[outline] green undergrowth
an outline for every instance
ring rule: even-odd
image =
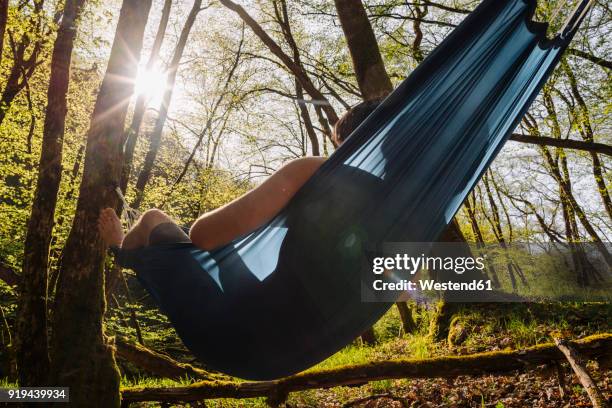
[[[454,315],[453,324],[461,326],[466,331],[459,344],[448,345],[446,341],[435,341],[428,335],[430,322],[433,311],[426,307],[413,307],[413,316],[419,328],[413,333],[403,333],[397,309],[392,307],[373,328],[379,342],[374,346],[363,344],[359,338],[327,359],[308,370],[335,369],[345,366],[384,360],[413,358],[420,359],[519,349],[553,341],[550,332],[560,332],[569,338],[580,338],[597,333],[612,332],[611,322],[612,308],[609,304],[581,303],[547,304],[473,304],[464,306]],[[375,394],[396,394],[422,388],[427,380],[401,380],[376,381],[354,387],[339,387],[323,390],[309,390],[290,394],[288,401],[291,406],[339,406]],[[185,386],[195,382],[187,377],[179,381],[151,378],[144,375],[123,377],[122,387],[168,387]],[[207,401],[207,407],[266,407],[265,398],[239,400],[225,399]],[[486,399],[486,406],[495,406],[496,401]],[[143,404],[142,407],[158,407],[156,404]]]

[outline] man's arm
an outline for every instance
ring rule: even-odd
[[[210,250],[226,244],[238,237],[253,231],[270,220],[284,208],[297,191],[313,174],[326,159],[319,157],[306,157],[289,162],[260,185],[246,194],[219,208],[203,215],[194,223],[190,231],[190,238],[195,245],[206,250]]]

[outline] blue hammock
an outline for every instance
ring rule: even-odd
[[[206,252],[190,244],[162,244],[137,250],[130,266],[166,315],[187,347],[210,368],[236,376],[251,379],[267,379],[294,374],[332,355],[376,322],[391,305],[383,302],[362,302],[362,292],[371,295],[367,279],[371,266],[366,253],[385,241],[428,242],[436,240],[522,118],[571,39],[586,9],[586,0],[575,12],[566,29],[552,40],[546,39],[546,24],[531,22],[536,0],[484,0],[366,120],[299,191],[284,210],[268,224],[218,250]]]

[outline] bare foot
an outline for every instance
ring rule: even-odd
[[[105,243],[109,246],[121,246],[124,236],[120,220],[112,208],[108,208],[101,210],[98,220],[98,230]]]

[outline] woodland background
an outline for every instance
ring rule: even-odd
[[[131,274],[107,260],[93,227],[99,205],[119,205],[110,183],[118,179],[132,208],[161,208],[184,224],[246,192],[289,160],[308,155],[330,155],[334,150],[330,129],[345,110],[362,100],[385,95],[411,72],[478,3],[470,0],[320,0],[221,1],[152,0],[0,0],[0,376],[6,384],[69,383],[74,390],[74,401],[107,407],[119,404],[119,385],[184,385],[199,377],[176,361],[198,365]],[[445,238],[479,243],[550,242],[594,244],[608,262],[612,229],[611,169],[612,143],[612,15],[609,2],[597,0],[560,64],[513,136],[465,203]],[[371,330],[318,368],[400,357],[420,358],[524,347],[551,340],[551,329],[576,337],[610,331],[609,304],[518,305],[489,307],[446,305],[429,306],[403,302],[393,309]],[[587,398],[579,385],[564,385],[565,392],[527,373],[508,390],[500,377],[484,377],[474,386],[422,380],[384,380],[357,387],[291,394],[289,405],[394,404],[413,400],[420,403],[514,406],[532,398],[545,404],[576,403]],[[549,32],[554,33],[572,8],[572,1],[538,1],[537,19],[553,20]],[[605,290],[586,254],[573,258],[576,283]],[[520,269],[511,266],[489,277],[520,286],[528,281]],[[162,354],[183,371],[170,375],[152,362],[161,355],[146,354],[150,348]],[[596,377],[608,392],[609,370]],[[111,341],[117,335],[117,360]],[[249,404],[264,404],[263,399],[252,399]],[[115,35],[123,39],[113,48]]]

